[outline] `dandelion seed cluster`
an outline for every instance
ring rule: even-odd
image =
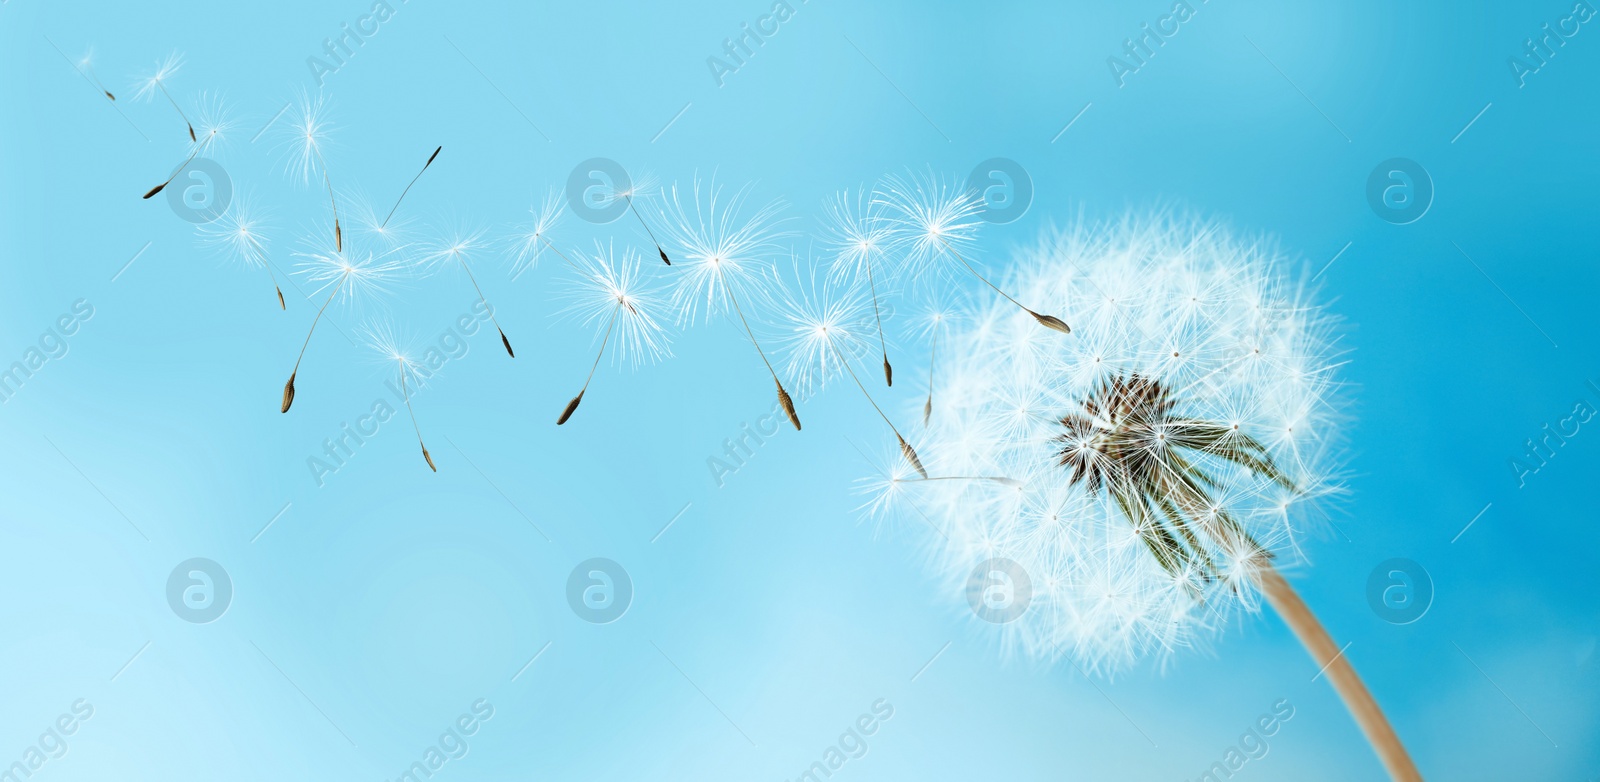
[[[1051,232],[1019,255],[1003,287],[1021,291],[1074,324],[1071,337],[1046,330],[1013,306],[994,297],[962,314],[945,339],[934,408],[918,444],[933,481],[920,481],[908,465],[891,460],[886,472],[865,480],[872,512],[939,529],[929,534],[931,560],[956,594],[962,592],[976,564],[992,558],[1011,559],[1030,575],[1030,608],[1001,631],[1005,651],[1048,661],[1064,656],[1109,673],[1146,656],[1160,658],[1212,636],[1230,616],[1260,609],[1253,573],[1268,551],[1278,565],[1299,558],[1299,544],[1322,499],[1338,492],[1340,399],[1333,318],[1287,276],[1287,260],[1269,240],[1234,236],[1225,225],[1183,216],[1161,214]],[[1164,507],[1186,501],[1156,492],[1148,511],[1120,507],[1109,487],[1165,478],[1136,475],[1144,463],[1156,472],[1175,463],[1194,465],[1203,502],[1182,509],[1199,529],[1222,517],[1234,519],[1248,536],[1201,535],[1177,544],[1194,555],[1175,564],[1151,555]],[[1276,466],[1279,481],[1240,465],[1252,459]]]

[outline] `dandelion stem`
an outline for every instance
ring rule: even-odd
[[[580,391],[566,406],[556,422],[558,426],[566,423],[574,413],[581,402],[609,342],[609,337],[613,330],[624,302],[620,299],[614,308],[600,347],[583,386]]]
[[[484,304],[485,308],[501,337],[503,345],[509,354],[514,358],[514,353],[508,340],[493,313],[493,308],[487,301],[480,287],[476,281],[465,259],[457,254],[458,259]]]
[[[380,229],[386,227],[387,223],[392,216],[411,188],[420,177],[431,165],[434,160],[442,150],[442,145],[440,145],[427,160],[425,164],[415,177],[408,184],[380,226]]]
[[[633,203],[631,194],[625,194],[624,197],[628,204],[629,208],[644,228],[657,248],[660,258],[670,267],[671,261],[665,253],[659,242],[654,236],[652,231],[637,210]]]
[[[942,235],[939,240],[946,250],[961,263],[972,274],[1006,299],[1026,312],[1042,325],[1063,333],[1070,333],[1070,329],[1066,323],[1055,317],[1038,313],[1023,305],[1013,297],[1005,292],[977,271]]]
[[[733,288],[728,285],[720,264],[716,267],[719,280],[727,294],[752,344],[757,350],[775,382],[780,404],[796,430],[801,430],[801,424],[791,398],[783,386],[775,371],[760,346],[743,312]]]
[[[896,435],[903,455],[925,480],[929,477],[919,458],[914,450],[871,396],[830,334],[827,337],[828,345],[833,348],[835,354],[875,410]]]
[[[340,279],[338,283],[318,311],[316,315],[296,361],[292,375],[297,374],[298,367],[309,344],[311,338],[325,310],[335,296],[349,278],[349,272],[346,272]]]
[[[403,359],[400,363],[400,379],[401,391],[416,432],[425,460],[433,471],[438,472],[434,464],[423,440],[410,398],[406,383],[407,366]]]
[[[191,122],[181,108],[167,90],[163,82],[157,81],[157,86],[186,123],[187,129],[192,142],[197,141],[197,137]],[[111,94],[107,92],[108,96]]]
[[[882,353],[887,386],[892,387],[892,368],[887,356],[886,345],[882,327],[878,298],[875,286],[875,282],[870,255],[864,257],[869,281],[869,288],[872,297],[874,313]]]
[[[274,286],[280,305],[280,310],[286,310],[286,305],[281,290],[281,288],[277,282],[275,273],[270,262],[265,262],[264,265]]]

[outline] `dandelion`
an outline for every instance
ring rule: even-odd
[[[641,278],[641,259],[632,250],[624,250],[619,258],[613,246],[597,244],[593,254],[580,254],[574,266],[579,271],[571,303],[565,312],[588,326],[597,328],[601,322],[605,323],[596,357],[580,391],[566,406],[557,421],[557,426],[566,423],[577,409],[608,346],[615,345],[612,355],[617,363],[628,362],[636,367],[645,362],[653,362],[670,355],[664,328],[653,315],[660,302]]]
[[[888,356],[883,330],[874,263],[882,264],[885,252],[894,238],[890,225],[883,215],[880,203],[863,191],[853,194],[842,192],[825,204],[828,219],[829,247],[837,254],[830,276],[837,280],[865,277],[872,299],[873,312],[887,386],[892,386],[893,372]]]
[[[108,99],[114,102],[117,98],[105,86],[95,73],[93,68],[94,52],[93,47],[89,47],[85,52],[75,63],[76,68],[82,73],[98,88],[103,92]]]
[[[821,390],[828,380],[842,372],[852,379],[873,408],[896,436],[903,458],[925,479],[929,477],[916,452],[872,396],[855,372],[851,362],[870,351],[870,337],[873,327],[867,299],[851,289],[833,285],[819,285],[813,273],[808,280],[796,270],[797,283],[779,308],[785,324],[783,343],[790,357],[788,369],[791,377],[796,377],[803,394]]]
[[[484,236],[485,231],[481,229],[471,230],[458,228],[443,239],[426,248],[418,258],[419,265],[432,268],[436,271],[458,265],[467,275],[501,337],[502,343],[509,356],[514,357],[512,347],[494,315],[493,311],[475,278],[468,262],[470,257],[485,248]]]
[[[172,96],[165,83],[179,71],[183,63],[182,55],[175,52],[157,64],[153,72],[140,80],[136,86],[135,100],[153,99],[156,92],[160,92],[169,102],[184,122],[191,142],[197,142],[197,136],[193,124]]]
[[[683,259],[687,264],[672,295],[672,305],[680,312],[680,322],[691,322],[701,307],[707,320],[731,307],[774,380],[780,402],[795,429],[800,430],[800,422],[791,398],[752,331],[740,298],[755,304],[766,304],[766,291],[771,282],[769,256],[778,248],[780,202],[772,202],[744,216],[749,188],[742,188],[728,197],[716,182],[703,185],[698,178],[686,192],[674,184],[667,205],[667,231],[684,251]]]
[[[547,192],[542,202],[529,208],[532,221],[519,227],[510,238],[509,243],[514,254],[512,274],[513,280],[536,265],[544,249],[548,248],[556,252],[573,268],[577,268],[570,259],[560,253],[549,241],[548,234],[557,225],[565,210],[565,202],[560,191],[552,186]]]
[[[371,240],[377,245],[398,253],[407,250],[414,237],[415,220],[405,216],[387,218],[376,211],[374,203],[366,193],[359,191],[347,191],[341,195],[341,199],[346,205],[346,210],[354,231],[357,235]]]
[[[266,269],[274,286],[281,309],[286,309],[285,301],[268,256],[269,241],[264,232],[266,221],[253,210],[251,200],[247,194],[237,194],[226,210],[216,220],[198,226],[202,242],[223,258],[247,267]]]
[[[1002,476],[1013,481],[894,482],[871,478],[875,513],[910,505],[942,525],[937,558],[951,582],[964,582],[974,563],[1001,556],[1021,565],[1036,586],[1033,602],[1004,632],[1007,645],[1048,660],[1068,656],[1111,671],[1147,653],[1164,657],[1224,625],[1228,615],[1258,612],[1264,599],[1291,627],[1343,699],[1394,779],[1420,779],[1386,718],[1342,652],[1279,570],[1298,556],[1297,532],[1315,516],[1319,499],[1338,493],[1340,394],[1332,316],[1282,275],[1279,251],[1264,240],[1234,238],[1219,224],[1162,215],[1058,232],[1023,257],[1007,284],[1075,317],[1081,340],[1041,339],[1036,328],[1002,301],[982,307],[946,340],[942,402],[925,438],[931,465],[939,475]]]
[[[287,413],[295,397],[295,382],[299,367],[316,327],[327,308],[338,296],[348,303],[361,296],[381,292],[385,286],[402,268],[401,264],[388,256],[376,256],[370,253],[354,262],[343,252],[312,249],[295,254],[302,259],[301,268],[308,279],[319,286],[314,292],[313,297],[327,289],[328,295],[318,310],[300,350],[290,377],[286,383],[280,412]]]
[[[951,184],[931,175],[923,178],[890,177],[873,199],[888,210],[900,244],[905,248],[904,263],[919,277],[932,272],[944,272],[950,269],[948,261],[953,260],[1008,301],[1029,314],[1041,325],[1062,333],[1070,333],[1071,329],[1059,318],[1039,313],[1023,305],[976,270],[962,253],[961,247],[970,245],[975,239],[979,223],[976,218],[980,204],[975,194],[961,186]]]
[[[382,363],[393,367],[398,376],[400,391],[406,405],[425,460],[432,472],[438,471],[425,444],[415,414],[407,381],[408,376],[417,380],[417,364],[403,348],[405,341],[398,337],[393,326],[388,324],[368,324],[362,330],[362,336],[369,348],[375,352]]]
[[[307,93],[303,93],[295,107],[283,145],[287,153],[287,170],[303,184],[308,184],[319,172],[325,184],[332,211],[334,227],[335,251],[342,252],[342,233],[337,200],[329,171],[322,149],[327,143],[332,127],[327,116],[328,111],[325,99],[320,95],[314,99]]]

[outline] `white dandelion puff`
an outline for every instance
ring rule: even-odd
[[[893,373],[883,332],[879,285],[888,251],[895,238],[890,222],[884,217],[882,204],[871,194],[859,190],[854,193],[843,191],[825,203],[827,247],[836,255],[829,276],[836,281],[865,279],[870,296],[886,382],[892,388]]]
[[[183,58],[180,53],[173,52],[164,59],[159,61],[152,72],[140,78],[136,84],[135,100],[153,100],[157,92],[163,95],[185,123],[191,144],[198,140],[193,124],[167,88],[167,82],[182,68]]]
[[[292,104],[290,120],[285,126],[280,146],[284,150],[286,171],[302,185],[308,185],[319,174],[324,182],[330,203],[334,227],[335,251],[342,252],[342,230],[339,217],[338,202],[323,149],[328,145],[333,126],[329,118],[329,108],[324,97],[319,94],[314,98],[307,92],[302,92],[300,99]]]
[[[515,357],[512,347],[483,291],[471,269],[469,259],[488,248],[485,239],[486,230],[457,227],[423,248],[415,260],[419,268],[426,271],[435,272],[448,268],[458,267],[465,272],[499,333],[503,346],[511,358]]]
[[[274,286],[281,309],[287,308],[272,265],[268,257],[270,240],[266,233],[268,227],[266,217],[253,209],[253,201],[247,193],[237,193],[225,211],[215,220],[199,225],[200,242],[225,260],[247,267],[266,269]]]
[[[513,254],[512,279],[518,278],[523,273],[536,267],[545,248],[555,250],[549,239],[549,233],[558,225],[566,210],[566,203],[560,190],[552,186],[546,193],[543,200],[528,209],[531,220],[519,225],[507,240]]]
[[[295,397],[295,382],[300,364],[315,330],[328,306],[337,298],[347,305],[360,297],[381,293],[386,290],[386,286],[405,266],[387,254],[380,256],[369,253],[356,260],[337,250],[329,251],[313,240],[308,243],[309,249],[295,253],[301,260],[298,270],[310,281],[318,286],[313,296],[328,292],[309,329],[290,376],[284,388],[280,412],[287,413]]]
[[[1252,613],[1265,601],[1291,625],[1346,702],[1396,779],[1417,779],[1403,747],[1349,662],[1277,569],[1296,554],[1295,536],[1316,516],[1315,500],[1339,493],[1341,399],[1334,321],[1307,290],[1289,285],[1278,249],[1264,240],[1232,238],[1223,225],[1164,214],[1060,232],[1023,257],[1005,283],[1074,318],[1078,340],[1040,339],[1038,330],[1005,303],[994,301],[949,336],[941,414],[933,418],[924,443],[934,474],[1001,475],[1020,480],[1017,488],[978,481],[921,484],[914,499],[949,535],[937,544],[940,571],[957,583],[981,560],[1004,556],[1050,589],[1034,592],[1032,605],[1003,631],[1010,647],[1047,660],[1069,655],[1098,670],[1113,671],[1149,654],[1160,659],[1212,636],[1230,615]]]

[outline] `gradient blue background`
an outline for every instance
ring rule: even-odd
[[[37,779],[394,779],[479,697],[496,710],[442,779],[793,779],[880,697],[896,709],[844,779],[1193,779],[1280,698],[1297,711],[1240,779],[1375,780],[1383,773],[1342,705],[1282,623],[1269,615],[1233,627],[1213,649],[1107,680],[1001,659],[994,636],[925,573],[918,551],[926,531],[861,524],[850,482],[871,469],[845,439],[881,451],[882,431],[858,398],[834,391],[804,405],[805,432],[783,431],[719,489],[705,459],[771,406],[771,390],[734,328],[699,326],[679,336],[672,361],[631,374],[603,368],[579,415],[561,430],[551,425],[591,356],[591,334],[551,316],[563,276],[553,263],[516,279],[489,258],[479,273],[519,354],[509,360],[486,331],[417,400],[440,472],[427,474],[398,418],[319,489],[304,461],[383,394],[382,372],[334,328],[316,335],[289,415],[278,414],[280,388],[314,308],[287,286],[288,312],[278,311],[262,275],[215,262],[161,200],[138,200],[186,151],[168,106],[132,102],[132,79],[173,49],[188,57],[170,87],[188,105],[200,90],[224,91],[244,122],[221,163],[273,213],[274,262],[287,269],[297,233],[326,221],[318,191],[291,186],[258,130],[311,78],[305,61],[370,3],[98,3],[10,0],[0,21],[0,364],[13,362],[79,297],[94,303],[94,318],[1,409],[0,764],[10,765],[78,697],[96,710]],[[1196,16],[1120,89],[1104,61],[1171,3],[862,4],[792,0],[796,15],[719,89],[704,62],[771,2],[464,4],[393,0],[395,14],[325,85],[338,126],[329,158],[341,185],[391,199],[435,144],[446,148],[405,209],[504,228],[581,159],[604,155],[672,182],[706,172],[790,201],[807,221],[825,194],[913,166],[963,177],[979,160],[1004,155],[1028,169],[1037,192],[1024,219],[986,231],[984,256],[995,265],[1051,221],[1177,203],[1277,236],[1315,272],[1349,244],[1319,281],[1348,325],[1354,456],[1348,500],[1295,582],[1361,671],[1429,779],[1593,779],[1600,776],[1595,480],[1600,442],[1590,423],[1520,490],[1507,461],[1600,381],[1595,327],[1598,38],[1587,26],[1520,89],[1506,62],[1571,3],[1196,2]],[[632,609],[614,625],[585,624],[566,605],[567,572],[592,555],[621,561],[636,585]],[[236,590],[228,613],[211,625],[182,622],[166,604],[166,579],[176,563],[197,555],[221,562]],[[1375,164],[1410,157],[1430,171],[1437,197],[1423,220],[1399,227],[1378,219],[1363,192]],[[1413,558],[1432,575],[1435,603],[1418,623],[1391,626],[1367,605],[1367,574],[1389,557]],[[430,340],[473,301],[461,277],[414,280],[386,304],[395,319]],[[567,242],[644,241],[631,222],[596,227],[569,220]],[[68,63],[91,44],[113,108]],[[889,396],[912,406],[922,389],[909,382]],[[348,334],[368,312],[334,312]]]

